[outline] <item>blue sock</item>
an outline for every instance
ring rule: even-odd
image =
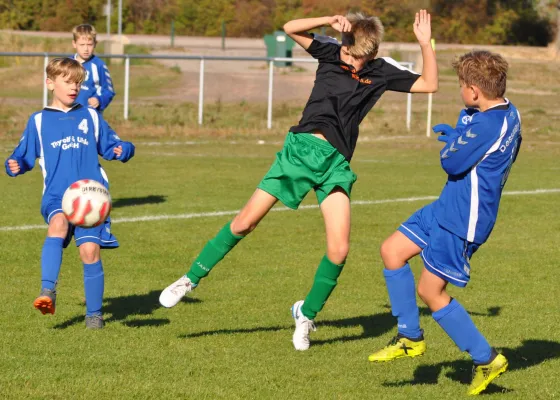
[[[412,339],[421,337],[423,333],[420,328],[419,319],[419,310],[416,301],[416,293],[414,277],[408,263],[403,267],[396,270],[392,270],[384,269],[383,273],[385,278],[386,283],[392,308],[392,315],[397,318],[399,334]]]
[[[57,282],[60,271],[62,261],[63,245],[64,239],[56,237],[46,237],[42,250],[41,262],[42,288],[54,290]]]
[[[475,364],[488,364],[492,355],[492,349],[484,337],[478,330],[467,312],[459,302],[454,299],[447,306],[431,314],[435,320],[455,343],[461,351],[467,351],[471,356]]]
[[[92,264],[84,264],[84,284],[86,303],[86,316],[90,316],[94,314],[101,314],[104,286],[104,274],[101,260]]]

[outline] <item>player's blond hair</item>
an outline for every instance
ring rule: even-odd
[[[96,29],[91,25],[89,24],[82,24],[73,28],[72,32],[74,41],[78,40],[81,37],[91,38],[95,44],[96,43],[97,43],[96,35],[97,35]]]
[[[80,84],[85,80],[85,71],[81,64],[76,60],[69,58],[55,58],[50,60],[48,64],[46,69],[47,77],[48,78],[54,81],[56,77],[61,76],[72,82]]]
[[[496,99],[504,96],[506,90],[506,86],[508,67],[507,61],[499,54],[480,50],[482,51],[473,51],[465,54],[456,59],[452,64],[458,76],[460,82],[469,86],[473,85],[478,87],[488,99]]]
[[[342,32],[342,43],[348,47],[348,52],[352,57],[359,58],[373,58],[377,55],[384,32],[384,28],[378,17],[368,17],[361,13],[350,13],[345,16],[352,25],[351,32]]]

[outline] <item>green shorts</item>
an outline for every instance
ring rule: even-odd
[[[319,205],[338,186],[350,197],[352,187],[357,178],[356,174],[351,170],[350,165],[343,155],[328,142],[308,133],[300,133],[296,134],[289,132],[282,151],[278,152],[274,163],[259,185],[258,188],[274,196],[289,208],[296,209],[310,190],[314,188]]]

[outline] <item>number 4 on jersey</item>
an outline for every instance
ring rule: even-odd
[[[85,134],[89,133],[88,132],[88,126],[87,119],[84,118],[80,123],[78,126],[78,129],[82,131]]]

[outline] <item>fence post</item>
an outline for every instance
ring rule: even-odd
[[[47,107],[48,97],[48,91],[46,82],[47,76],[46,69],[48,65],[49,58],[47,54],[45,54],[44,59],[43,78],[43,107]]]
[[[406,123],[407,131],[410,131],[411,125],[411,109],[412,95],[413,94],[409,93],[407,95],[407,108]]]
[[[199,87],[199,91],[198,124],[202,126],[203,120],[203,112],[204,90],[204,58],[201,58],[200,63],[200,68]]]
[[[429,137],[431,136],[431,125],[432,109],[433,95],[434,94],[430,93],[428,95],[428,104],[427,119],[426,136]]]
[[[267,128],[270,129],[272,128],[272,109],[273,87],[273,77],[274,67],[274,63],[271,59],[271,61],[269,61],[269,77],[268,98],[268,102],[267,123]]]
[[[128,120],[129,110],[129,88],[130,62],[130,58],[126,55],[125,62],[125,72],[124,93],[124,120]]]

